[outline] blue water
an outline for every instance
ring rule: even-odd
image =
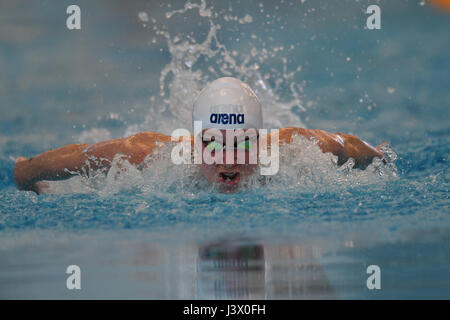
[[[187,183],[184,188],[162,163],[157,164],[162,177],[151,176],[149,185],[135,183],[133,174],[118,182],[73,180],[53,186],[54,194],[37,195],[16,190],[12,173],[15,157],[28,157],[65,144],[96,141],[123,136],[138,124],[140,130],[157,130],[169,134],[174,129],[148,111],[158,109],[161,69],[173,60],[166,41],[137,17],[143,11],[174,35],[204,38],[211,25],[194,10],[166,19],[164,13],[183,8],[183,1],[171,4],[139,1],[125,4],[119,1],[79,1],[83,16],[81,32],[64,29],[68,1],[1,2],[0,19],[0,256],[0,298],[111,298],[194,299],[251,298],[286,299],[335,298],[345,299],[450,298],[450,232],[448,158],[450,147],[450,37],[450,16],[418,1],[378,2],[382,10],[382,30],[364,30],[368,1],[330,3],[326,1],[286,2],[275,7],[274,2],[212,3],[222,29],[217,32],[218,40],[239,57],[254,46],[258,52],[283,46],[275,55],[259,64],[260,73],[274,75],[266,83],[274,88],[284,71],[280,57],[286,57],[286,71],[303,68],[275,91],[283,98],[292,99],[288,83],[302,84],[299,99],[305,109],[293,105],[291,120],[307,127],[354,134],[375,145],[388,141],[397,154],[397,176],[380,179],[376,174],[355,172],[347,184],[325,179],[335,171],[323,171],[311,189],[287,179],[266,187],[251,188],[235,194],[222,194]],[[82,271],[82,290],[66,290],[66,269],[69,264],[78,264]],[[381,290],[367,290],[367,266],[378,265],[381,270]],[[252,15],[253,22],[242,24],[221,19],[230,4],[236,16]],[[200,70],[208,64],[203,59],[196,64]],[[189,125],[182,118],[175,125]],[[252,34],[261,41],[251,42]]]

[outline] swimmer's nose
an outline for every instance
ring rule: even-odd
[[[232,162],[231,164],[227,164],[227,160],[226,153],[224,150],[223,155],[223,164],[225,164],[225,168],[227,169],[231,169],[235,167],[237,164],[238,158],[237,151],[236,151],[233,153]]]

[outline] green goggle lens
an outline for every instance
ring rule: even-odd
[[[238,142],[237,149],[248,151],[252,149],[252,143],[249,141],[243,141],[239,143]]]
[[[220,143],[215,141],[213,141],[209,143],[208,144],[206,148],[210,151],[212,152],[213,151],[220,151],[223,147],[224,146]]]
[[[212,141],[208,143],[206,147],[210,152],[214,151],[218,151],[222,150],[224,146],[223,145],[222,143],[216,141]],[[252,149],[253,145],[251,141],[245,140],[247,141],[241,141],[241,142],[237,144],[237,149],[240,150],[250,151]]]

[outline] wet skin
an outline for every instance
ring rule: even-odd
[[[201,174],[209,183],[218,184],[221,191],[228,192],[232,192],[237,190],[242,181],[244,181],[255,172],[257,165],[255,161],[258,155],[257,151],[258,137],[254,135],[235,137],[234,141],[230,147],[227,144],[227,135],[234,135],[234,130],[218,130],[221,134],[223,139],[216,140],[216,137],[208,137],[207,130],[203,130],[202,149],[203,161],[199,165]],[[211,141],[218,141],[226,147],[222,152],[222,158],[219,152],[213,150],[211,151],[206,148]],[[252,147],[248,150],[239,150],[236,145],[244,139],[250,142]],[[233,150],[231,157],[227,161],[227,149]],[[245,161],[238,161],[239,153],[241,153],[240,157]]]

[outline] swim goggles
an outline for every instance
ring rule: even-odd
[[[252,140],[249,139],[234,143],[234,148],[232,149],[239,150],[249,151],[252,150],[257,145],[257,141],[258,137],[256,139],[252,139]],[[211,152],[219,151],[223,149],[226,149],[226,147],[222,142],[218,141],[203,141],[203,142],[206,146],[207,150]]]

